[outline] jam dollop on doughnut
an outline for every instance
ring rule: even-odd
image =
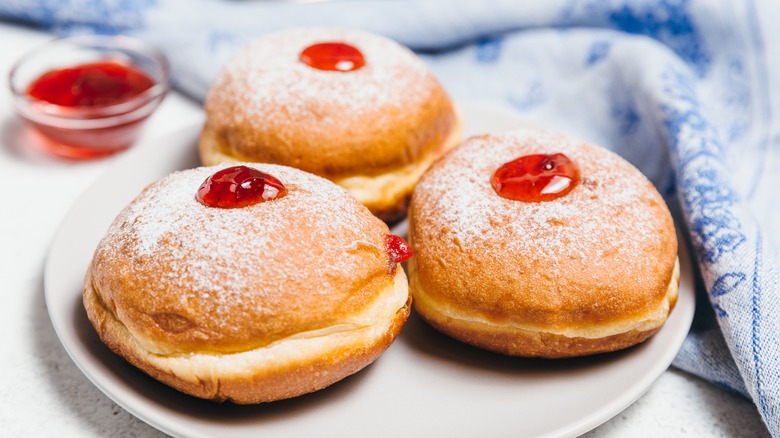
[[[411,246],[401,237],[393,234],[389,234],[385,236],[386,250],[390,258],[388,265],[388,269],[391,274],[395,274],[397,264],[409,260],[413,255]]]
[[[320,70],[346,72],[357,70],[365,65],[365,60],[363,54],[355,47],[342,42],[323,42],[310,45],[302,51],[299,57],[300,61],[312,67]]]
[[[209,207],[226,208],[237,208],[244,207],[258,203],[280,198],[287,194],[287,189],[277,178],[253,168],[241,165],[224,168],[208,177],[201,185],[197,192],[196,198],[201,203]]]
[[[522,201],[531,202],[549,201],[563,196],[572,191],[579,181],[579,168],[569,157],[561,153],[552,154],[534,154],[522,156],[501,166],[492,176],[491,183],[497,194],[505,198]]]

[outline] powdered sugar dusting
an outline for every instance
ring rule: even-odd
[[[367,112],[376,113],[379,107],[389,112],[419,107],[430,98],[430,74],[426,65],[409,50],[388,39],[362,31],[322,28],[290,29],[248,44],[228,62],[214,81],[212,90],[219,90],[218,95],[239,99],[231,105],[207,105],[210,115],[235,120],[235,124],[252,123],[273,124],[276,119],[295,124],[315,121],[319,124],[338,124]],[[366,61],[364,66],[354,71],[340,72],[318,70],[299,61],[299,54],[307,47],[318,42],[342,42],[352,45],[361,51]]]
[[[97,281],[116,281],[131,287],[113,285],[112,299],[121,302],[125,288],[136,296],[127,310],[153,315],[168,312],[192,319],[203,337],[210,337],[216,349],[230,331],[252,337],[254,329],[267,332],[283,331],[288,318],[300,318],[289,305],[306,310],[312,294],[318,294],[317,305],[343,306],[349,299],[344,294],[378,273],[386,272],[387,255],[383,244],[387,227],[341,188],[324,179],[289,167],[266,164],[246,164],[279,179],[289,191],[284,197],[242,208],[223,209],[204,206],[196,200],[196,191],[206,178],[225,166],[203,167],[177,172],[150,186],[120,213],[99,245],[94,260]],[[266,325],[256,328],[245,325],[267,315]],[[311,312],[318,318],[332,317],[326,312]]]
[[[538,130],[521,130],[501,135],[475,137],[467,141],[426,174],[417,186],[412,204],[416,214],[428,224],[436,224],[415,231],[415,239],[444,238],[463,248],[485,252],[485,260],[491,260],[491,254],[500,244],[501,250],[550,265],[577,259],[590,268],[599,269],[602,262],[619,258],[641,258],[658,251],[658,241],[654,238],[668,231],[668,216],[657,214],[663,201],[644,176],[615,154],[553,132]],[[521,202],[497,196],[490,182],[491,176],[501,165],[524,155],[541,153],[549,154],[563,152],[579,166],[582,180],[572,192],[555,200],[543,202]],[[637,263],[643,268],[657,262],[650,257]]]

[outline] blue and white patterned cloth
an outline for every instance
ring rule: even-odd
[[[360,28],[386,35],[418,50],[457,100],[489,102],[615,150],[642,170],[667,198],[690,239],[700,269],[699,302],[694,326],[673,365],[752,399],[774,437],[780,435],[780,309],[778,282],[780,235],[780,116],[780,3],[757,0],[550,0],[534,2],[505,0],[347,1],[306,5],[254,1],[176,0],[4,0],[0,5],[0,17],[45,28],[55,33],[95,32],[132,34],[155,44],[169,56],[178,89],[201,99],[217,69],[239,46],[263,34],[292,26],[327,25]]]

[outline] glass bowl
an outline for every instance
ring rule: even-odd
[[[164,55],[141,41],[125,36],[93,35],[80,35],[55,39],[36,48],[20,58],[10,71],[9,81],[14,109],[36,135],[37,141],[48,151],[60,156],[78,159],[87,159],[108,156],[128,148],[135,142],[142,124],[160,104],[169,88],[170,66]],[[34,97],[31,86],[41,81],[44,75],[57,75],[64,71],[70,71],[107,64],[119,66],[147,76],[151,81],[149,88],[132,95],[106,102],[98,99],[86,105],[53,103],[54,99]],[[60,89],[49,94],[62,93]]]

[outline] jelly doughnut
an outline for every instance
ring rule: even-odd
[[[289,398],[321,389],[369,365],[392,343],[408,317],[411,299],[405,274],[399,264],[411,255],[404,240],[389,233],[388,227],[342,188],[325,179],[291,167],[267,164],[243,164],[234,166],[202,167],[176,172],[150,185],[116,217],[100,242],[86,274],[83,300],[88,316],[103,342],[113,351],[153,377],[181,391],[201,398],[245,404]]]
[[[384,37],[360,31],[323,28],[299,28],[268,35],[245,46],[224,65],[212,84],[204,104],[206,119],[199,143],[200,160],[206,165],[237,161],[276,163],[296,167],[329,179],[344,187],[379,217],[390,221],[404,215],[414,183],[436,157],[459,141],[460,124],[454,107],[446,92],[424,63],[410,50]]]
[[[661,328],[676,303],[679,283],[678,244],[673,220],[666,204],[651,182],[628,162],[608,150],[551,131],[530,129],[470,138],[436,162],[421,179],[412,196],[409,217],[409,242],[416,255],[409,263],[410,286],[417,312],[436,329],[468,344],[512,356],[556,358],[587,355],[622,349],[646,340]]]

